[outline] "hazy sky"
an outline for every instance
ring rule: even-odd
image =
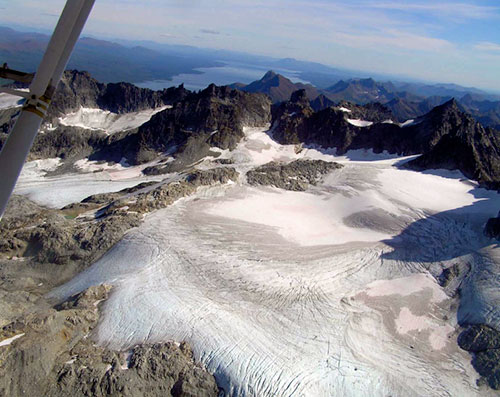
[[[500,91],[500,1],[480,0],[476,1],[382,0],[377,1],[359,0],[348,1],[306,0],[96,0],[96,4],[84,33],[107,38],[148,39],[160,42],[235,50],[278,57],[289,57],[320,62],[334,66],[409,76],[432,81],[453,82],[463,85],[471,85]],[[0,24],[33,26],[40,29],[53,28],[66,0],[0,0]]]

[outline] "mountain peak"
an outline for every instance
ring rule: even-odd
[[[273,71],[271,70],[269,70],[263,77],[261,80],[262,81],[267,81],[272,79],[279,75]]]

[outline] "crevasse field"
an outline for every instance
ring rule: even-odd
[[[500,281],[500,248],[481,234],[485,221],[497,213],[500,202],[498,193],[481,189],[457,172],[438,170],[421,173],[399,168],[408,159],[358,150],[339,157],[332,151],[309,148],[296,155],[293,146],[280,146],[262,129],[246,129],[246,136],[234,152],[223,151],[220,158],[231,158],[242,175],[238,183],[198,190],[197,194],[147,216],[142,226],[131,231],[93,266],[51,294],[63,298],[96,284],[111,283],[115,289],[105,304],[100,324],[94,336],[97,343],[124,351],[139,343],[172,340],[189,342],[197,358],[205,364],[229,396],[458,396],[493,395],[492,391],[477,389],[477,375],[470,364],[471,357],[457,346],[457,322],[464,319],[500,326],[500,293],[496,287]],[[53,177],[43,175],[50,168],[57,167],[57,159],[29,164],[16,190],[41,204],[59,207],[98,192],[115,191],[144,181],[139,168],[121,165],[110,168],[84,161],[79,166],[85,174],[69,174]],[[342,163],[345,167],[328,175],[322,183],[302,193],[266,187],[251,187],[245,182],[245,171],[271,161],[290,161],[301,157]],[[456,264],[471,269],[462,283],[461,300],[451,296],[456,285],[445,290],[435,281],[443,269]],[[207,168],[215,166],[208,158],[196,167]]]

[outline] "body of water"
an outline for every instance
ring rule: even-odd
[[[220,86],[232,84],[237,82],[247,84],[257,80],[261,79],[270,68],[265,66],[239,63],[227,63],[223,66],[207,68],[194,69],[200,73],[196,74],[181,74],[173,77],[172,80],[158,80],[136,83],[138,87],[149,88],[155,90],[161,90],[168,87],[177,86],[183,83],[186,88],[194,91],[203,89],[212,83]],[[294,82],[309,83],[303,80],[298,77],[301,72],[281,69],[272,69],[277,73],[281,74]]]

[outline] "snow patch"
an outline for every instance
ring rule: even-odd
[[[352,125],[359,127],[368,127],[374,124],[372,123],[374,122],[368,121],[357,119],[347,119],[348,123],[349,123]]]
[[[48,158],[50,159],[33,160],[35,161],[28,162],[24,165],[19,179],[27,180],[37,180],[42,177],[43,177],[49,172],[55,171],[61,164],[61,158]]]
[[[22,106],[22,102],[25,99],[18,96],[5,93],[0,93],[0,109],[5,109],[21,107]]]
[[[351,110],[344,107],[339,107],[338,109],[343,112],[349,113],[353,112]]]
[[[410,119],[402,123],[399,123],[399,126],[404,128],[405,127],[411,126],[417,124],[414,119]]]
[[[22,333],[17,335],[16,335],[10,338],[0,341],[0,347],[8,346],[9,345],[14,341],[24,336],[25,334],[26,333]]]
[[[154,115],[172,106],[163,106],[165,107],[124,114],[118,114],[99,109],[87,108],[81,108],[77,111],[60,118],[59,121],[61,125],[77,127],[93,130],[103,130],[109,135],[122,131],[133,129],[138,127],[149,121]]]

